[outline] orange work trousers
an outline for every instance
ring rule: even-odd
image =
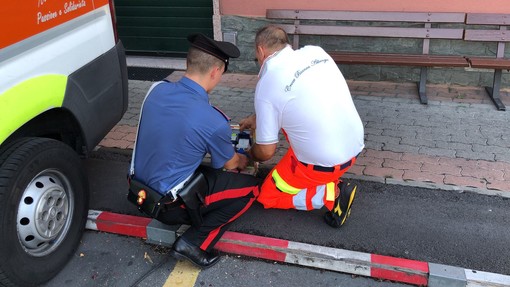
[[[341,176],[357,161],[355,156],[346,164],[335,166],[333,171],[321,171],[315,170],[313,165],[305,165],[298,160],[290,147],[287,152],[278,164],[273,168],[264,181],[257,199],[265,208],[296,209],[303,209],[307,210],[318,209],[325,205],[330,211],[333,207],[333,203],[339,192],[337,185]],[[322,187],[323,192],[325,187],[329,182],[330,186],[334,182],[335,193],[334,197],[327,198],[327,192],[324,192],[324,196],[323,205],[319,206],[313,202],[318,190]],[[278,173],[279,179],[284,181],[286,185],[290,186],[300,191],[294,194],[283,191],[277,187],[274,177],[275,171]],[[298,207],[295,203],[304,200]],[[302,192],[306,192],[303,196]]]

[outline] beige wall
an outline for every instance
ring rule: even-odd
[[[337,10],[368,11],[410,11],[433,12],[473,12],[496,13],[510,13],[510,0],[428,0],[424,1],[406,0],[318,0],[314,1],[310,0],[259,0],[246,2],[237,0],[220,0],[220,15],[257,16],[264,17],[266,9],[290,9]]]

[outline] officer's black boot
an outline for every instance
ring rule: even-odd
[[[183,238],[179,237],[173,245],[172,250],[172,254],[177,257],[182,259],[186,259],[190,261],[199,267],[207,268],[213,265],[218,262],[220,257],[217,252],[207,252],[192,244],[188,242]]]
[[[340,182],[338,186],[340,190],[340,194],[335,200],[333,210],[327,211],[324,215],[324,219],[327,224],[333,227],[338,228],[342,226],[350,215],[352,204],[354,200],[356,193],[357,189],[357,185],[355,184],[344,182]]]

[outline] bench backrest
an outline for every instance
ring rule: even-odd
[[[465,13],[435,12],[371,12],[349,11],[334,11],[312,10],[297,10],[275,9],[268,9],[265,16],[269,19],[285,19],[308,20],[327,20],[350,21],[385,22],[401,22],[444,23],[463,23],[465,19]]]
[[[429,48],[429,39],[462,39],[463,33],[463,28],[433,28],[431,24],[438,23],[457,23],[462,24],[465,20],[465,13],[449,13],[403,12],[375,12],[341,11],[296,10],[273,9],[268,9],[265,16],[269,19],[294,20],[294,24],[278,24],[278,26],[284,29],[288,34],[293,35],[293,44],[294,48],[298,48],[299,44],[299,35],[314,35],[349,36],[372,37],[417,38],[424,39],[423,49],[423,53],[427,55]],[[300,20],[338,21],[357,22],[367,22],[366,26],[349,26],[318,24],[309,24],[303,25]],[[423,27],[408,27],[394,26],[392,27],[372,26],[368,24],[370,22],[396,22],[422,23]]]
[[[469,41],[496,42],[498,43],[497,58],[503,58],[505,50],[505,43],[510,41],[510,31],[506,29],[510,24],[510,14],[499,14],[477,13],[469,13],[466,17],[466,25],[485,25],[496,26],[500,30],[492,29],[465,29],[464,40]]]

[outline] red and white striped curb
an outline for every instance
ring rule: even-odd
[[[326,247],[284,240],[251,235],[233,232],[226,232],[217,244],[216,248],[221,251],[282,262],[357,275],[390,280],[417,285],[427,285],[428,278],[428,268],[427,263],[417,261],[370,254]]]
[[[461,286],[492,286],[497,287],[510,286],[510,276],[455,267],[425,262],[333,248],[253,235],[227,231],[214,247],[222,252],[242,255],[275,261],[363,276],[422,286],[440,287]],[[90,210],[86,228],[88,229],[144,238],[149,242],[171,246],[180,230],[174,229],[170,226],[162,224],[150,218],[118,214],[114,213]]]

